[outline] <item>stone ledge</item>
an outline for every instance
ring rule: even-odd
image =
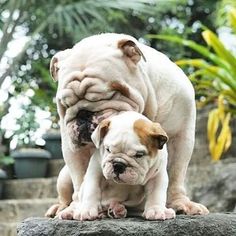
[[[1,200],[0,203],[0,222],[3,223],[10,223],[19,222],[26,218],[31,217],[40,216],[44,216],[44,215],[46,211],[51,205],[56,203],[58,199],[51,198],[47,198],[49,199],[27,199],[7,200]]]
[[[57,178],[56,177],[53,177],[49,178],[44,178],[20,179],[8,180],[4,181],[3,196],[4,199],[32,199],[55,198],[57,197],[56,186],[56,182]]]
[[[131,236],[143,235],[147,236],[152,235],[165,236],[163,235],[180,236],[198,236],[202,235],[207,236],[229,236],[236,235],[236,214],[232,213],[216,213],[205,216],[192,216],[178,215],[176,219],[172,220],[168,220],[163,222],[159,221],[146,221],[140,218],[112,219],[105,219],[101,220],[80,222],[76,221],[64,221],[56,219],[36,218],[29,218],[25,220],[20,224],[18,226],[17,230],[18,236],[44,236],[42,235],[52,236],[67,235],[67,236],[90,235],[103,235],[107,236],[112,235],[124,235]]]
[[[16,235],[16,231],[17,223],[4,223],[0,222],[0,235],[3,236],[14,236]]]

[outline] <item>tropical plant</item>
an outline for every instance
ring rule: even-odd
[[[56,84],[51,80],[48,69],[48,65],[51,57],[57,51],[71,46],[82,38],[91,34],[107,31],[114,31],[114,25],[108,22],[112,22],[118,19],[125,23],[127,16],[133,15],[133,20],[145,15],[151,15],[156,5],[156,1],[142,0],[133,0],[129,1],[115,0],[99,0],[95,1],[91,0],[77,0],[43,1],[29,0],[0,0],[0,87],[6,79],[10,80],[11,85],[11,89],[5,89],[8,99],[2,108],[5,111],[0,113],[0,126],[3,118],[9,111],[10,104],[20,95],[27,98],[30,102],[22,107],[25,111],[24,116],[18,118],[16,124],[19,129],[12,131],[12,137],[18,136],[18,143],[21,147],[24,143],[28,145],[30,141],[29,139],[37,128],[37,123],[33,115],[37,107],[42,109],[51,113],[54,127],[58,126],[57,121],[56,107],[53,101],[56,91]],[[9,56],[8,48],[12,45],[10,43],[23,36],[25,40],[25,44],[19,43],[19,49],[22,48],[20,52],[14,56]],[[32,96],[27,96],[29,90]],[[27,124],[26,119],[30,119]]]
[[[231,145],[231,130],[229,126],[231,115],[236,116],[236,57],[233,52],[226,48],[224,44],[221,42],[216,34],[210,30],[205,28],[202,34],[207,46],[200,45],[191,40],[183,39],[179,37],[164,35],[149,35],[149,37],[159,39],[165,40],[180,44],[190,48],[200,54],[204,58],[185,59],[177,61],[176,63],[181,66],[190,66],[196,69],[189,77],[195,86],[198,97],[198,105],[205,105],[206,103],[218,101],[218,108],[214,109],[209,113],[208,122],[208,127],[209,149],[213,160],[219,160],[222,155]],[[232,9],[229,13],[229,17],[232,28],[236,27],[236,10]]]
[[[35,110],[39,107],[43,110],[51,113],[52,127],[57,128],[58,122],[55,101],[53,101],[56,91],[57,84],[52,81],[48,72],[48,66],[50,59],[57,51],[70,47],[81,39],[89,35],[104,32],[128,33],[140,39],[149,32],[155,33],[159,32],[185,35],[192,32],[191,25],[203,18],[205,24],[212,26],[212,17],[211,11],[215,9],[216,3],[220,0],[200,0],[196,1],[182,0],[158,1],[160,0],[131,0],[127,1],[119,0],[56,0],[47,1],[25,0],[0,0],[0,63],[5,65],[0,70],[0,86],[7,77],[6,85],[11,80],[11,89],[5,88],[8,98],[4,105],[4,115],[10,113],[12,104],[17,103],[16,99],[19,95],[31,101],[23,107],[25,110],[24,114],[27,114],[30,106]],[[19,130],[11,130],[11,136],[15,141],[19,137],[19,144],[23,142],[28,142],[29,138],[37,128],[33,116],[31,116],[32,121],[25,125],[24,116],[20,116],[17,121]],[[7,50],[11,42],[18,38],[24,36],[27,40],[20,53],[13,58],[8,56]],[[173,45],[170,50],[170,55],[183,55],[183,47],[178,49]],[[164,50],[165,44],[156,44],[154,40],[148,42],[152,47]],[[198,34],[195,26],[195,34],[190,35],[195,39]],[[3,119],[0,113],[0,124]],[[30,92],[31,96],[26,95]]]
[[[224,97],[221,95],[219,95],[218,102],[218,107],[214,109],[209,112],[208,122],[207,129],[209,144],[209,149],[212,157],[214,161],[215,161],[219,160],[223,152],[225,152],[230,147],[232,140],[232,136],[229,124],[231,116],[231,112],[225,112]],[[221,129],[219,133],[219,130],[219,126],[221,126]]]
[[[2,30],[0,45],[0,62],[3,57],[7,49],[8,44],[14,39],[20,27],[22,31],[28,31],[26,35],[28,39],[20,54],[12,60],[8,58],[9,60],[9,65],[5,71],[0,77],[0,86],[7,76],[11,75],[14,66],[13,65],[20,61],[25,52],[31,43],[45,30],[51,32],[52,36],[70,34],[76,34],[79,32],[81,36],[85,36],[89,34],[90,24],[93,22],[98,22],[102,25],[104,25],[109,14],[114,10],[127,12],[132,11],[137,13],[135,14],[146,13],[150,14],[153,10],[153,6],[157,3],[155,1],[135,0],[126,1],[120,0],[96,0],[98,1],[88,0],[84,1],[72,0],[55,1],[55,0],[45,2],[45,4],[39,1],[33,0],[1,0],[0,14],[1,16],[0,23],[0,27]]]
[[[229,14],[229,11],[233,10],[231,9],[236,9],[236,1],[234,0],[220,0],[216,6],[216,24],[219,26],[231,26],[231,22],[230,18],[233,16]]]

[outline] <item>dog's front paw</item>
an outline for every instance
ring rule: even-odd
[[[112,202],[109,207],[108,210],[108,216],[111,218],[125,218],[127,214],[127,211],[124,205],[119,203],[120,202]]]
[[[144,211],[143,216],[145,219],[150,220],[163,220],[175,218],[175,212],[172,208],[168,208],[157,205],[153,205],[155,206],[150,207]]]
[[[47,217],[53,218],[58,215],[58,213],[68,207],[68,205],[64,204],[57,203],[59,204],[55,204],[50,207],[45,214],[46,218]]]
[[[66,207],[66,208],[59,212],[58,213],[56,216],[58,218],[64,220],[73,220],[73,218],[74,210],[75,210],[73,206],[69,205],[71,206]]]
[[[96,203],[81,203],[80,207],[74,211],[73,218],[73,219],[83,221],[88,220],[92,220],[101,219],[103,216],[100,204]]]
[[[60,219],[67,220],[72,220],[74,219],[74,215],[78,212],[78,210],[80,207],[80,202],[75,200],[76,201],[72,201],[69,206],[57,213],[56,217]]]
[[[179,213],[183,214],[192,215],[205,215],[209,213],[208,209],[203,205],[189,200],[188,198],[181,198],[171,201],[168,205],[176,210],[177,214]]]

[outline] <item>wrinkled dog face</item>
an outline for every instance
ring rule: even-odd
[[[65,127],[70,139],[71,148],[76,148],[86,144],[91,141],[91,134],[100,121],[119,111],[134,110],[142,113],[144,102],[142,96],[132,89],[124,80],[124,74],[128,78],[137,77],[135,70],[137,63],[144,57],[139,49],[136,45],[134,38],[125,35],[103,34],[87,38],[81,41],[72,48],[57,53],[51,60],[50,69],[52,77],[59,82],[57,94],[57,105],[60,118],[63,122],[61,125]]]
[[[139,184],[144,184],[147,180],[148,174],[150,169],[157,160],[157,155],[158,149],[162,149],[168,138],[166,134],[159,124],[152,122],[140,114],[133,112],[125,112],[121,114],[113,117],[108,120],[104,120],[98,127],[92,135],[92,138],[97,148],[99,145],[102,159],[101,164],[104,177],[117,183],[134,185]]]

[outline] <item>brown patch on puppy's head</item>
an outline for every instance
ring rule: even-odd
[[[120,92],[123,96],[128,97],[130,96],[129,88],[126,86],[117,81],[114,81],[110,83],[110,88],[113,90]]]
[[[159,123],[155,123],[142,119],[138,119],[138,120],[134,122],[134,130],[137,134],[139,138],[141,143],[146,146],[149,152],[149,154],[151,157],[155,157],[158,149],[162,149],[164,145],[168,140],[168,136],[167,135],[160,125]]]

